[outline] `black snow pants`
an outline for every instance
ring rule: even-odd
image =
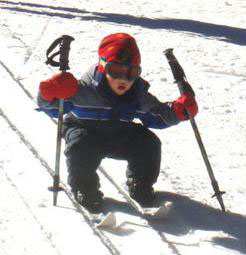
[[[150,130],[139,124],[133,123],[125,123],[115,132],[111,132],[109,127],[105,133],[100,126],[100,129],[93,129],[76,126],[70,126],[66,131],[64,137],[65,137],[66,145],[65,153],[68,172],[68,182],[73,191],[79,190],[83,192],[100,187],[98,175],[96,171],[103,158],[109,157],[114,159],[127,160],[128,164],[128,168],[126,174],[127,177],[137,181],[146,182],[151,185],[156,182],[159,174],[161,157],[161,143],[158,137],[152,132]]]

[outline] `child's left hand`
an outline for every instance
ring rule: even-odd
[[[184,93],[183,95],[173,102],[172,107],[173,110],[176,114],[179,120],[181,121],[189,119],[189,117],[192,118],[198,113],[198,106],[194,97],[189,93]],[[189,116],[188,116],[186,112],[190,113],[189,114]]]

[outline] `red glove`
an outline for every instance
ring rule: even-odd
[[[55,75],[49,79],[41,82],[39,88],[40,93],[43,99],[50,102],[54,100],[55,99],[66,99],[71,97],[75,95],[78,90],[78,82],[74,76],[71,73],[67,72],[63,72],[65,73],[60,73]]]
[[[198,110],[198,107],[195,99],[192,95],[188,93],[184,93],[183,95],[173,102],[172,107],[172,108],[176,114],[179,120],[184,121],[182,120],[186,120],[189,118],[187,114],[186,115],[186,111],[189,112],[189,116],[192,118],[193,117],[197,114]]]

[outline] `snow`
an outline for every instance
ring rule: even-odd
[[[97,1],[78,0],[74,1],[31,0],[15,1],[0,1],[0,46],[1,50],[0,63],[1,90],[0,97],[0,131],[1,135],[0,156],[0,254],[7,255],[59,254],[66,255],[75,253],[108,254],[196,254],[246,254],[246,177],[245,173],[246,163],[246,120],[245,116],[246,102],[246,65],[244,60],[246,40],[245,17],[246,3],[242,0],[156,1],[127,0]],[[227,191],[223,198],[227,211],[225,215],[221,214],[217,200],[211,198],[213,193],[207,171],[189,122],[185,122],[165,130],[152,130],[162,139],[162,158],[161,173],[155,187],[159,191],[162,198],[174,202],[174,207],[168,218],[160,222],[148,222],[135,214],[110,182],[100,172],[102,188],[106,196],[115,199],[112,203],[118,220],[122,223],[122,228],[117,233],[102,231],[105,239],[110,240],[115,248],[107,246],[73,205],[65,193],[59,193],[57,207],[52,207],[52,195],[46,188],[53,183],[47,170],[54,167],[56,135],[56,125],[45,115],[36,111],[35,100],[39,82],[58,70],[45,66],[45,52],[52,41],[66,32],[76,39],[71,45],[70,62],[71,71],[78,78],[89,66],[97,61],[97,48],[100,41],[107,34],[120,31],[131,33],[136,39],[142,54],[143,77],[151,83],[151,92],[163,101],[174,100],[179,94],[163,52],[166,48],[174,48],[174,52],[184,69],[189,80],[195,91],[200,110],[196,120],[215,175],[221,190]],[[104,160],[102,166],[118,184],[124,188],[126,161]],[[62,182],[66,182],[66,168],[62,154],[61,171]]]

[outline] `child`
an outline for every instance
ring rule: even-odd
[[[57,115],[58,99],[65,99],[64,108],[66,113],[63,131],[66,147],[65,151],[68,173],[68,182],[77,201],[93,213],[101,210],[103,199],[103,194],[100,190],[99,178],[96,171],[103,158],[107,157],[128,160],[127,179],[127,184],[130,196],[143,206],[151,206],[155,196],[152,186],[157,180],[159,174],[161,158],[161,143],[159,139],[149,128],[156,128],[160,129],[169,127],[187,119],[186,109],[193,118],[198,111],[196,101],[188,89],[183,95],[173,102],[163,103],[148,92],[150,86],[141,76],[141,61],[139,49],[134,38],[126,33],[116,33],[105,37],[100,44],[98,49],[99,63],[89,69],[78,82],[71,73],[60,73],[40,83],[38,99],[39,107],[52,116]],[[133,123],[134,118],[140,119],[142,124]]]

